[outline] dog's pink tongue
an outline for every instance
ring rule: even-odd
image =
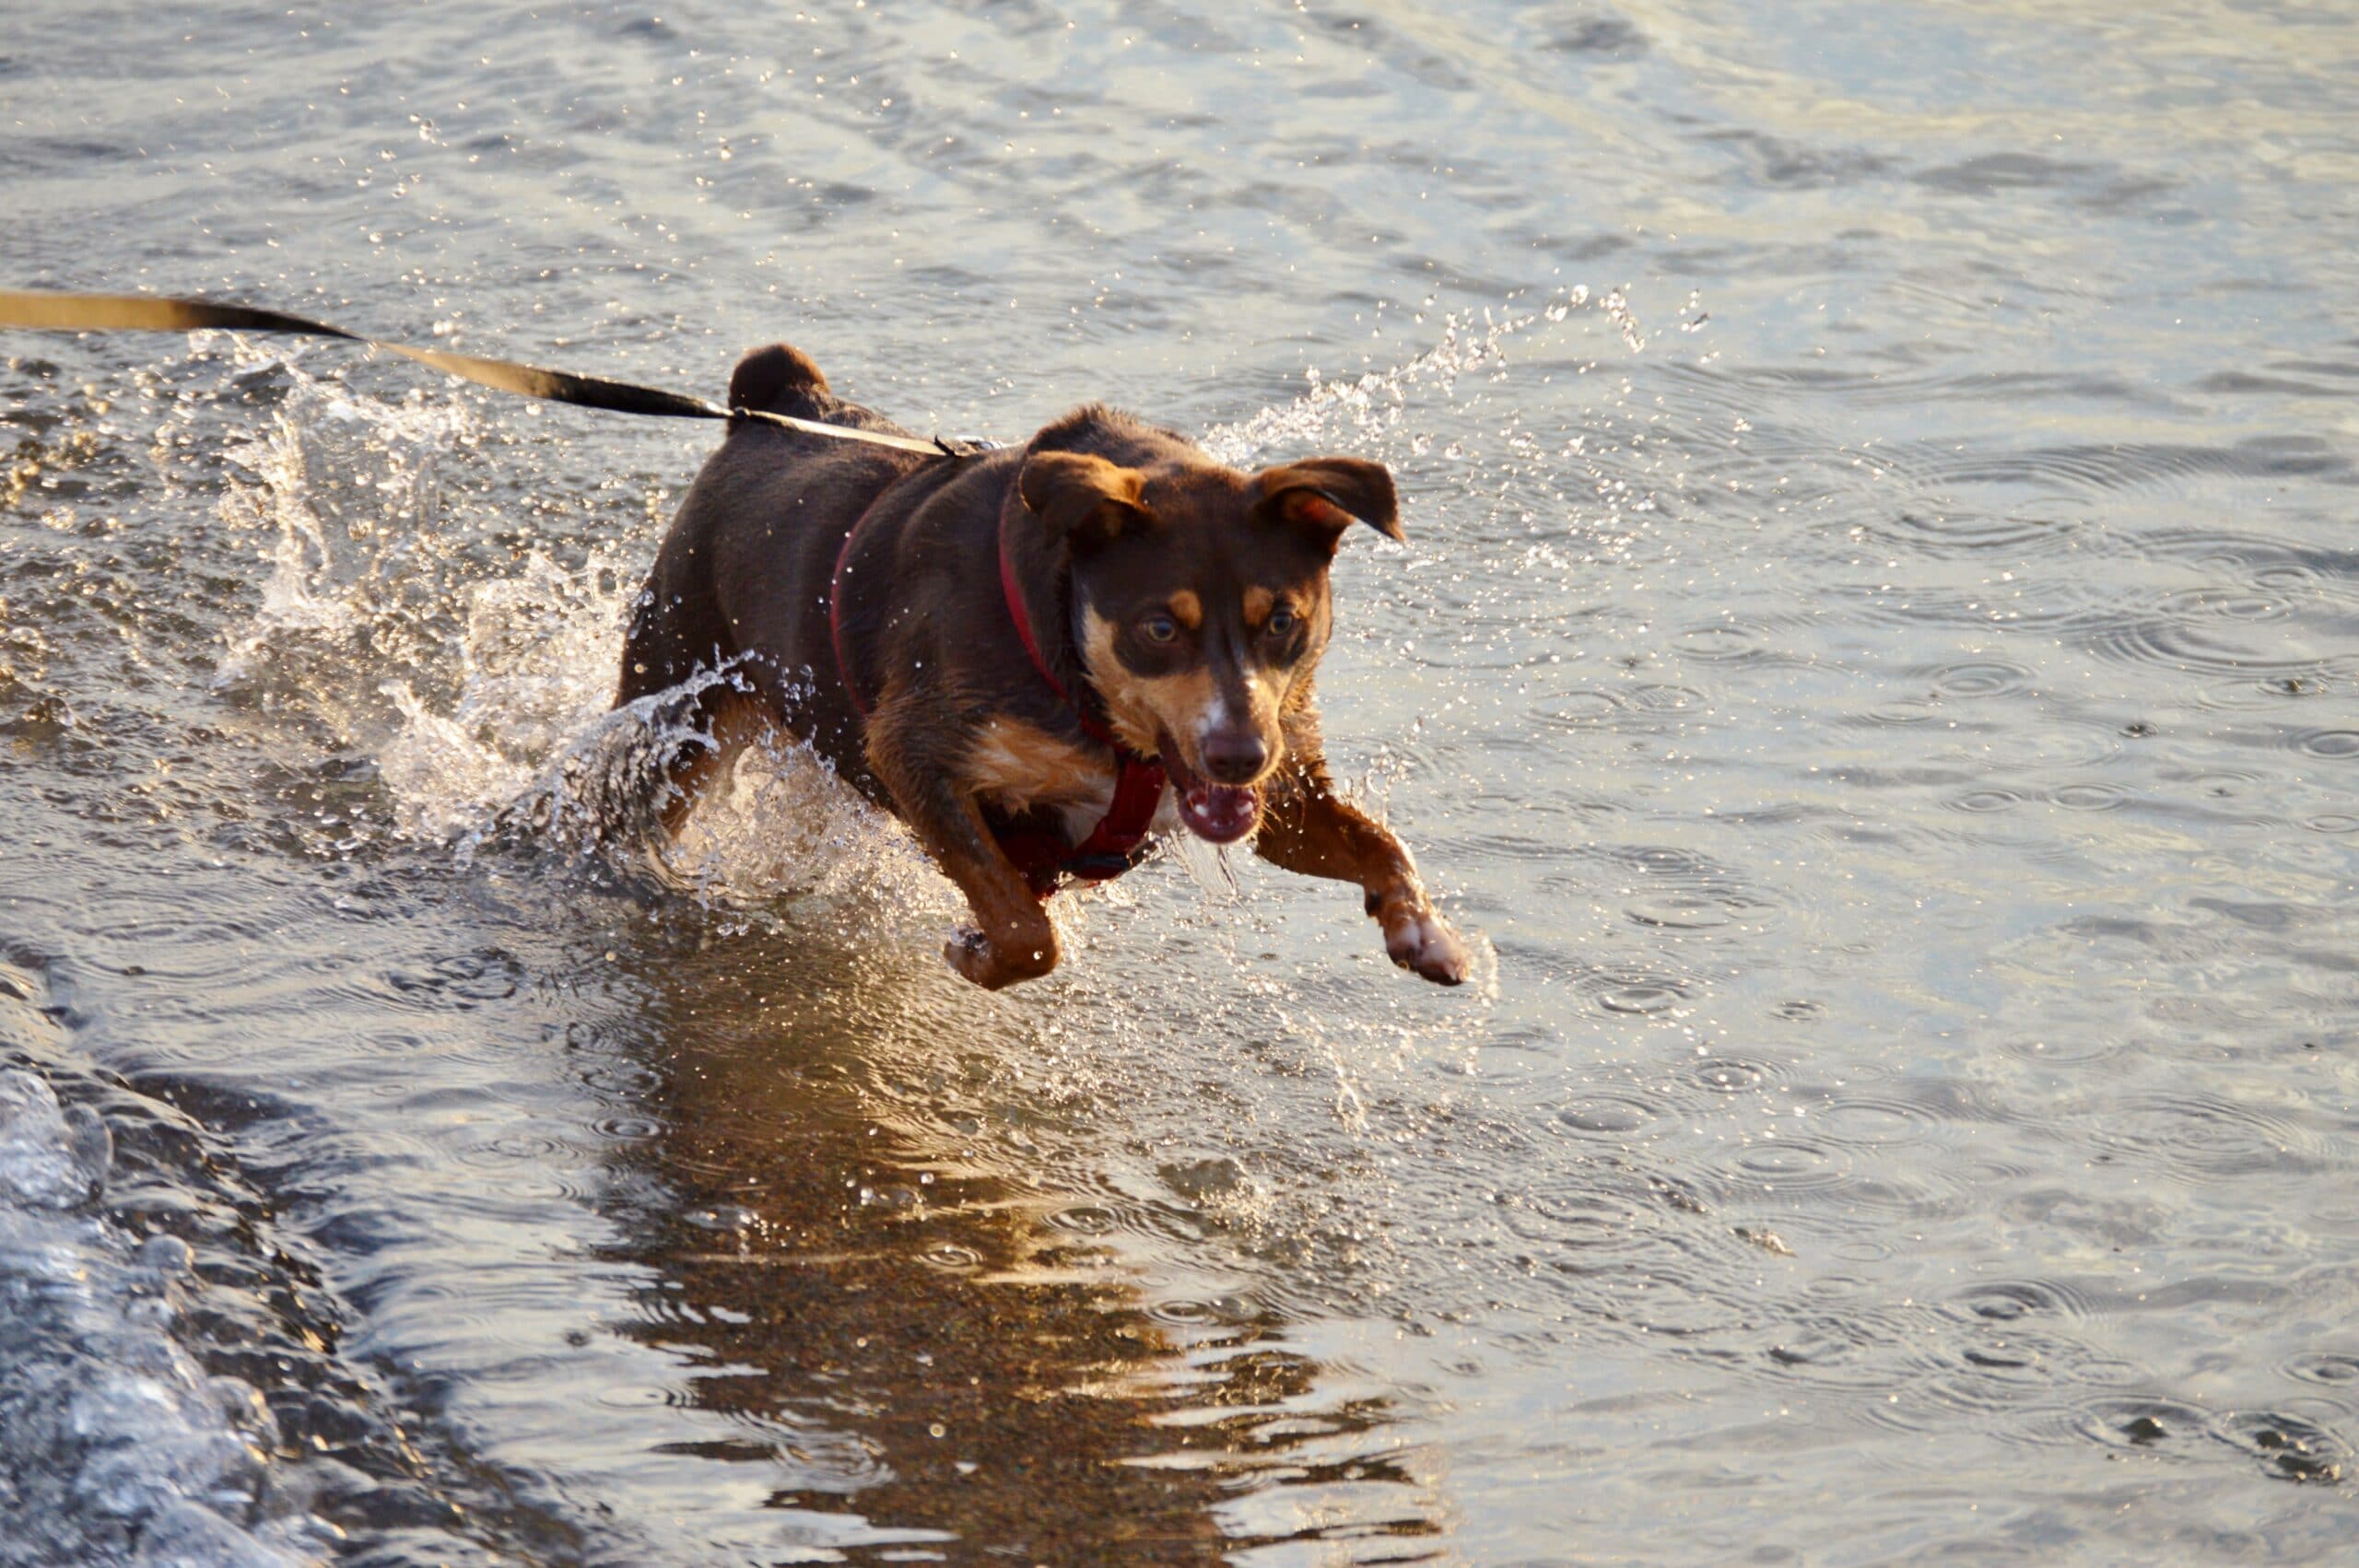
[[[1261,806],[1259,791],[1253,788],[1214,784],[1192,779],[1179,794],[1179,810],[1183,822],[1198,837],[1221,845],[1235,842],[1252,831],[1258,821]]]

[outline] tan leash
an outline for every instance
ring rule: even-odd
[[[509,392],[601,410],[644,415],[749,420],[831,439],[860,441],[932,455],[964,457],[989,447],[985,444],[920,439],[804,419],[758,409],[734,408],[669,391],[522,364],[387,342],[280,312],[226,303],[170,297],[0,290],[0,327],[73,332],[222,330],[336,338],[396,354],[462,379]]]

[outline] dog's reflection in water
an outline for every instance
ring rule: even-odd
[[[859,977],[857,958],[817,940],[801,954],[774,942],[734,942],[702,954],[640,954],[650,1004],[639,1015],[667,1086],[648,1105],[665,1130],[618,1157],[635,1168],[623,1256],[652,1274],[629,1335],[695,1358],[679,1392],[698,1408],[736,1417],[702,1456],[775,1469],[771,1506],[859,1516],[882,1536],[958,1561],[1211,1562],[1254,1539],[1223,1530],[1215,1508],[1251,1482],[1240,1472],[1289,1464],[1283,1429],[1317,1389],[1321,1369],[1280,1343],[1285,1325],[1266,1315],[1168,1328],[1148,1310],[1101,1236],[1051,1220],[1077,1201],[1034,1187],[1006,1142],[966,1135],[982,1098],[955,1041],[977,1042],[968,993],[943,976],[914,985],[898,964]],[[1320,1412],[1320,1437],[1358,1427],[1380,1448],[1388,1414],[1380,1402]],[[1375,1534],[1426,1536],[1434,1527],[1404,1496]]]

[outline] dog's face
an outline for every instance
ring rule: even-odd
[[[1143,755],[1160,755],[1178,793],[1181,818],[1199,837],[1225,844],[1246,837],[1260,820],[1261,789],[1285,758],[1282,714],[1309,698],[1310,674],[1332,626],[1327,574],[1339,544],[1356,518],[1401,539],[1392,478],[1380,464],[1344,457],[1308,460],[1248,474],[1200,462],[1130,469],[1091,454],[1046,451],[1026,460],[1018,492],[1070,560],[1077,628],[1086,666],[1119,738]]]

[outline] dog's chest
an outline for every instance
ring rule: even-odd
[[[1017,720],[999,719],[989,721],[968,760],[968,780],[985,802],[1015,814],[1043,809],[1057,813],[1071,844],[1083,841],[1111,809],[1117,782],[1115,767],[1097,748],[1082,746]],[[1150,831],[1159,835],[1178,826],[1176,802],[1168,786],[1161,796]]]

